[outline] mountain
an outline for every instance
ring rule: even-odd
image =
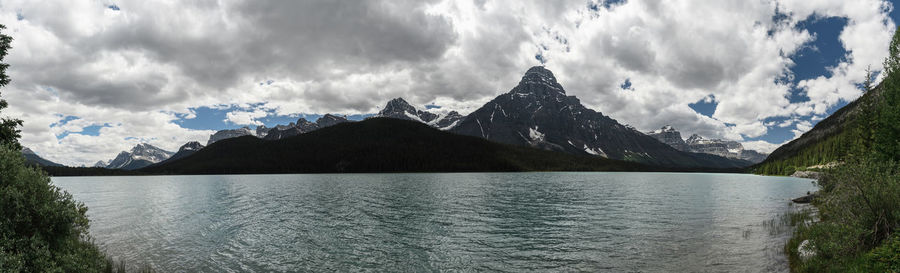
[[[149,144],[143,143],[137,145],[129,152],[123,151],[116,156],[106,168],[117,169],[132,170],[142,168],[167,159],[173,155],[173,152],[166,151]]]
[[[401,98],[395,98],[388,102],[382,110],[374,116],[379,117],[384,117],[407,120],[415,121],[427,124],[433,127],[444,130],[452,128],[464,117],[455,111],[440,114],[436,114],[428,111],[417,109]]]
[[[869,140],[854,134],[854,130],[861,126],[860,120],[864,118],[874,116],[878,106],[878,102],[885,92],[883,86],[879,85],[856,100],[846,105],[818,123],[810,130],[793,140],[781,146],[775,150],[761,163],[753,167],[756,173],[769,174],[790,175],[797,169],[817,165],[825,165],[839,161],[848,155],[853,145],[864,144]]]
[[[159,162],[163,162],[175,160],[188,156],[206,147],[200,143],[196,141],[191,141],[181,146],[177,152],[171,156],[164,160]]]
[[[106,168],[109,164],[112,161],[105,161],[107,162],[102,161],[98,161],[91,167],[100,168]]]
[[[505,145],[488,141],[482,138],[458,135],[439,130],[417,122],[387,118],[371,118],[364,121],[340,124],[292,137],[269,141],[247,136],[219,141],[187,157],[140,169],[146,173],[179,174],[245,173],[311,173],[334,172],[432,172],[487,171],[620,170],[645,170],[649,168],[639,164],[588,156],[572,155],[518,146]]]
[[[717,167],[726,168],[748,166],[749,162],[710,155],[682,152],[598,112],[584,107],[576,97],[568,96],[551,71],[539,66],[529,69],[516,87],[507,93],[497,97],[466,117],[450,131],[458,134],[481,137],[501,143],[528,146],[580,155],[594,155],[612,159],[632,161],[663,166],[684,167]]]
[[[647,135],[655,138],[661,142],[665,143],[674,148],[681,151],[690,151],[690,148],[681,136],[680,132],[673,128],[672,126],[666,125],[659,130],[647,133]]]
[[[25,147],[21,151],[26,160],[26,163],[34,165],[43,166],[47,166],[62,167],[63,165],[45,159],[39,156],[29,148]]]
[[[715,139],[707,139],[695,134],[689,137],[687,141],[681,138],[681,133],[669,125],[667,125],[658,130],[646,133],[650,136],[678,150],[686,152],[710,154],[728,158],[744,160],[753,163],[758,163],[764,160],[767,155],[753,150],[746,150],[741,143],[734,141]]]
[[[225,139],[232,138],[249,135],[254,135],[254,131],[252,131],[247,127],[241,127],[243,128],[221,130],[211,135],[207,143],[207,146],[218,141]]]
[[[303,118],[298,119],[297,123],[292,123],[288,126],[282,126],[280,125],[268,131],[268,132],[263,139],[268,140],[276,140],[314,131],[319,129],[328,127],[342,123],[349,122],[348,118],[329,114],[327,114],[317,119],[315,123],[310,122]]]

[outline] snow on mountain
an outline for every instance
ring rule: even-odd
[[[722,158],[699,156],[679,151],[652,138],[599,112],[587,108],[574,96],[568,96],[551,71],[541,66],[529,68],[517,85],[508,92],[498,96],[464,118],[449,131],[456,133],[485,138],[497,142],[516,145],[524,145],[574,154],[603,156],[609,158],[672,166],[736,167],[744,163]]]
[[[455,126],[464,117],[457,112],[453,111],[442,113],[433,113],[429,111],[416,109],[402,98],[396,98],[389,101],[380,112],[374,116],[379,117],[384,117],[408,120],[417,121],[442,130],[446,130]]]
[[[132,170],[137,169],[156,163],[166,160],[174,154],[173,152],[166,151],[149,144],[141,143],[132,148],[130,152],[122,151],[105,167],[113,169],[121,169]]]
[[[249,135],[255,135],[256,132],[251,130],[247,127],[241,127],[243,128],[233,129],[221,130],[211,135],[207,143],[207,146],[218,141],[226,139]]]
[[[679,131],[671,126],[667,125],[658,130],[646,133],[662,142],[682,151],[689,152],[711,154],[729,158],[745,160],[754,163],[760,162],[766,158],[766,154],[751,150],[745,150],[742,144],[738,142],[718,139],[708,139],[696,134],[691,135],[687,140],[683,140]]]

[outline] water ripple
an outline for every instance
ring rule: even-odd
[[[749,272],[788,271],[778,253],[789,233],[766,231],[761,223],[789,209],[787,199],[813,189],[808,180],[741,175],[616,173],[469,173],[465,174],[392,174],[187,176],[53,178],[54,182],[90,207],[91,231],[96,241],[109,252],[128,261],[148,263],[163,272],[422,271],[485,271],[508,272],[539,271],[571,271],[656,272],[660,271]]]

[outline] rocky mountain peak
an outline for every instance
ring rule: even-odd
[[[705,139],[703,137],[697,134],[692,134],[686,141],[687,144],[698,144],[704,141]]]
[[[385,107],[381,112],[393,112],[397,111],[406,112],[415,112],[415,108],[402,98],[398,97],[391,100],[387,103]]]
[[[520,93],[534,93],[541,94],[546,92],[552,94],[560,94],[565,95],[565,91],[557,81],[555,77],[551,71],[542,66],[534,66],[526,71],[526,72],[519,83],[519,88],[514,88],[513,92]]]
[[[30,149],[26,147],[23,147],[22,151],[20,152],[23,154],[28,155],[32,155],[37,154]]]
[[[318,119],[316,122],[319,128],[323,128],[335,125],[341,123],[347,122],[349,121],[346,117],[342,117],[330,114],[325,114],[325,115]]]
[[[183,145],[179,148],[179,152],[184,151],[194,151],[202,149],[205,146],[200,143],[196,141],[192,141]]]

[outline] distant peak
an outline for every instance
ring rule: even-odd
[[[673,126],[669,125],[665,125],[659,129],[651,132],[649,132],[653,134],[668,133],[673,133],[678,132]]]
[[[21,150],[22,154],[35,154],[35,152],[34,152],[30,149],[26,147],[23,147],[22,152]]]
[[[693,134],[688,138],[687,142],[690,143],[694,143],[700,141],[705,139],[701,136],[697,134]]]
[[[202,147],[203,145],[197,141],[190,141],[183,145],[182,147]]]
[[[192,142],[188,142],[180,147],[179,150],[179,151],[190,150],[198,150],[204,148],[204,146],[200,143],[196,141],[190,141]]]
[[[321,118],[330,119],[336,119],[345,120],[346,118],[340,116],[334,115],[329,113],[322,116]]]

